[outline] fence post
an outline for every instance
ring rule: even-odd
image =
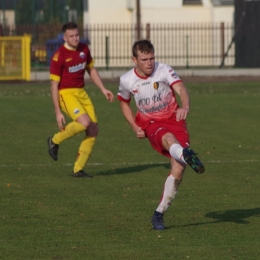
[[[105,43],[106,41],[105,52],[106,66],[106,70],[109,70],[109,38],[110,37],[106,36],[106,40]]]
[[[146,26],[146,39],[149,40],[150,40],[150,23],[147,23]]]
[[[220,39],[221,43],[220,41],[221,54],[221,58],[224,62],[225,50],[225,35],[224,33],[225,29],[224,22],[221,22],[220,25]]]
[[[188,44],[188,40],[189,36],[187,34],[186,36],[186,69],[189,69],[189,56],[188,49],[189,45]]]
[[[136,21],[137,25],[136,23],[137,34],[136,36],[137,40],[140,40],[141,36],[141,17],[140,4],[140,0],[136,0],[136,19],[137,23]]]

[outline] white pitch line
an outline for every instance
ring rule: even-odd
[[[126,165],[145,165],[160,164],[158,165],[170,164],[167,162],[143,162],[139,163],[131,162],[124,162],[120,163],[89,163],[86,165],[93,166],[100,166],[111,165],[115,166]],[[248,163],[255,163],[260,161],[258,160],[253,159],[249,159],[247,160],[221,160],[203,161],[205,163]],[[50,167],[54,165],[52,164],[2,164],[0,167],[33,167],[31,166],[38,167]],[[71,166],[75,164],[67,163],[62,165],[68,166]]]
[[[259,160],[251,159],[247,159],[249,160],[219,160],[207,161],[207,163],[250,163],[259,162]]]

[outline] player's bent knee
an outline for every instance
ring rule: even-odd
[[[90,137],[96,137],[98,134],[98,125],[95,123],[91,122],[85,132],[86,132],[86,135]]]
[[[173,144],[174,143],[178,143],[177,139],[175,137],[172,133],[166,133],[163,137],[163,138],[165,141],[169,146]]]
[[[175,143],[178,143],[177,139],[175,138],[173,134],[168,132],[169,133],[165,133],[161,138],[162,143],[165,149],[168,150],[169,150],[171,145]]]
[[[183,174],[181,172],[171,171],[172,176],[177,180],[175,181],[179,181],[177,182],[181,183],[183,176]]]
[[[87,114],[83,114],[79,116],[76,120],[76,122],[80,123],[82,125],[86,128],[88,128],[91,123],[92,123],[88,115]]]

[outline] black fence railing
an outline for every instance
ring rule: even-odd
[[[195,23],[191,24],[183,23],[177,24],[150,24],[142,25],[138,34],[136,26],[129,24],[92,24],[80,29],[82,38],[81,41],[88,43],[91,50],[92,55],[95,60],[95,67],[109,68],[132,67],[131,52],[131,47],[137,35],[150,40],[154,44],[156,57],[157,60],[166,63],[175,67],[216,67],[221,64],[228,46],[232,40],[234,28],[234,24],[222,23]],[[42,66],[48,66],[51,57],[53,53],[63,42],[61,31],[62,24],[57,25],[25,25],[4,27],[0,25],[0,35],[17,35],[30,34],[32,37],[31,51],[32,63],[33,67]],[[233,44],[227,56],[225,58],[224,66],[234,66],[235,62],[235,48]]]

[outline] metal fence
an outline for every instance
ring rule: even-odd
[[[234,27],[233,24],[222,23],[218,24],[214,23],[201,23],[187,24],[182,23],[178,24],[150,24],[142,25],[140,29],[141,38],[149,39],[154,44],[155,50],[156,60],[166,63],[174,67],[215,67],[220,65],[227,49],[232,40]],[[126,24],[91,24],[84,28],[80,28],[82,38],[81,40],[88,43],[93,57],[95,61],[95,66],[106,68],[130,67],[133,65],[131,59],[131,48],[133,43],[136,39],[137,29],[134,25]],[[32,38],[31,51],[32,49],[32,65],[35,67],[44,66],[48,66],[50,57],[53,53],[63,42],[61,32],[61,25],[46,25],[34,26],[28,25],[8,27],[0,27],[0,34],[5,35],[17,35],[30,34]],[[235,48],[233,44],[225,60],[224,66],[234,66],[235,62]]]
[[[194,66],[219,66],[221,63],[228,46],[231,43],[233,35],[233,24],[215,24],[211,23],[209,24],[147,24],[141,28],[141,37],[151,40],[155,47],[156,59],[173,66],[187,67]],[[107,61],[109,66],[115,67],[120,66],[131,66],[131,48],[132,44],[136,38],[136,27],[129,25],[90,25],[85,32],[85,36],[89,37],[91,50],[98,66],[105,66]],[[234,59],[234,46],[232,46],[225,60],[225,66],[233,66],[235,62]]]

